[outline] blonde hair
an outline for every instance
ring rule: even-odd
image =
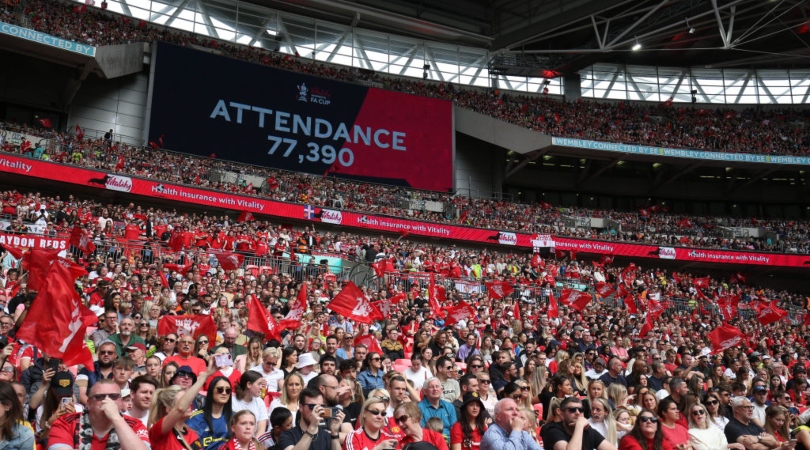
[[[360,425],[362,428],[365,424],[365,415],[363,414],[371,405],[379,403],[384,405],[383,399],[379,397],[370,396],[362,405],[361,412],[359,418]],[[385,406],[384,406],[383,411],[385,410]]]
[[[596,379],[589,381],[587,388],[587,393],[586,395],[589,401],[593,401],[594,400],[591,396],[590,391],[590,387],[593,385],[598,384],[602,386],[602,393],[601,397],[597,397],[600,398],[606,399],[608,398],[607,391],[604,384],[601,380]]]
[[[149,415],[148,428],[150,428],[159,420],[166,416],[170,410],[174,407],[175,402],[178,393],[183,392],[183,389],[179,386],[173,385],[156,391],[152,399],[149,410]]]
[[[622,385],[618,383],[612,383],[607,390],[607,396],[610,401],[618,408],[624,406],[624,400],[627,395],[627,389]]]
[[[555,396],[550,399],[548,411],[546,413],[546,422],[553,422],[555,418],[555,411],[560,408],[563,399],[561,399]]]
[[[547,385],[547,367],[541,364],[536,364],[535,369],[531,375],[529,382],[533,398],[541,394]]]
[[[601,398],[596,398],[592,404],[598,403],[602,405],[605,410],[604,422],[607,430],[607,434],[604,439],[608,440],[614,446],[618,446],[617,430],[616,423],[613,415],[613,411],[610,405],[608,400]]]
[[[302,391],[306,387],[301,375],[297,373],[291,373],[285,378],[280,401],[282,405],[289,405],[291,400],[288,394],[288,388],[289,380],[294,377],[300,381]]]

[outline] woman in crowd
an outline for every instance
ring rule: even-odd
[[[363,369],[357,376],[357,381],[361,384],[364,393],[368,396],[371,391],[380,388],[384,388],[383,377],[382,363],[380,354],[375,352],[369,352],[366,357],[363,364]]]
[[[766,415],[765,422],[763,427],[766,432],[774,436],[777,441],[781,444],[789,441],[791,437],[790,433],[789,424],[790,415],[787,410],[779,406],[774,405],[766,408]]]
[[[222,376],[228,378],[231,383],[232,388],[234,389],[241,379],[242,373],[235,368],[234,365],[219,367],[214,377]],[[223,357],[226,355],[230,355],[230,351],[224,347],[220,347],[213,353],[213,358],[216,362],[216,357]],[[206,384],[203,389],[207,391],[209,386]]]
[[[273,400],[269,406],[269,412],[272,413],[275,408],[282,407],[286,408],[292,412],[294,422],[297,422],[297,416],[299,408],[299,396],[304,387],[303,379],[298,373],[293,373],[286,377],[283,383],[282,396]]]
[[[414,351],[411,356],[411,366],[406,368],[403,373],[407,379],[412,381],[415,386],[421,386],[428,379],[433,377],[432,373],[429,368],[425,367],[422,363],[421,355]]]
[[[208,379],[217,369],[212,359],[208,364],[205,372],[201,374],[193,385],[185,391],[179,386],[172,386],[157,390],[151,402],[148,427],[150,440],[153,448],[176,448],[203,447],[194,430],[186,426],[186,420],[190,418],[193,412],[192,405],[195,398]]]
[[[658,418],[654,412],[644,408],[639,415],[631,431],[627,435],[623,437],[619,444],[618,450],[675,450],[671,444],[664,439],[664,435],[659,423]]]
[[[170,362],[161,368],[161,376],[159,380],[160,386],[161,388],[165,388],[171,386],[171,380],[174,376],[179,367],[176,362]]]
[[[341,346],[336,352],[336,355],[340,358],[344,360],[349,360],[354,358],[354,352],[353,337],[350,335],[345,335],[342,339]]]
[[[633,396],[628,396],[627,389],[619,383],[612,383],[607,390],[607,396],[612,409],[624,408],[627,409],[633,398]]]
[[[240,381],[236,388],[236,395],[233,396],[232,403],[232,409],[234,413],[244,410],[248,410],[252,412],[257,420],[256,427],[259,435],[264,433],[267,429],[268,417],[268,410],[261,395],[264,388],[266,390],[266,381],[261,374],[255,371],[248,371],[241,376]]]
[[[537,364],[533,358],[528,358],[523,366],[519,370],[519,378],[526,380],[530,380],[535,372]]]
[[[546,388],[548,372],[546,366],[536,366],[532,373],[531,377],[528,379],[531,390],[531,400],[532,404],[540,403],[539,396],[544,390]],[[531,357],[528,361],[535,361]]]
[[[483,360],[487,363],[491,364],[493,360],[492,355],[494,353],[495,349],[494,345],[493,340],[490,336],[486,336],[482,341],[481,346],[479,353]]]
[[[286,347],[282,350],[281,367],[280,367],[284,374],[285,379],[291,374],[296,371],[298,362],[298,355],[294,347]]]
[[[540,395],[539,399],[543,406],[544,411],[548,411],[549,402],[553,398],[563,399],[572,394],[570,379],[561,375],[555,375],[552,379],[548,390],[544,392]]]
[[[685,427],[677,423],[680,418],[680,414],[677,403],[669,396],[659,403],[657,412],[661,421],[660,426],[663,432],[666,441],[674,448],[682,444],[688,444],[689,440],[689,432]]]
[[[346,421],[351,424],[353,430],[355,427],[356,422],[360,415],[362,406],[365,401],[365,398],[362,393],[362,389],[357,382],[349,378],[342,378],[339,384],[340,391],[338,401],[346,417]]]
[[[728,380],[724,373],[724,369],[723,365],[719,364],[713,367],[710,371],[709,377],[706,381],[706,388],[710,390],[723,384],[728,384]]]
[[[206,361],[211,353],[212,346],[210,344],[208,335],[201,334],[195,339],[194,353],[196,356]]]
[[[708,413],[702,404],[694,404],[687,411],[687,418],[688,416],[690,442],[694,450],[719,450],[729,448],[737,448],[735,447],[729,447],[727,440],[723,432],[709,424]]]
[[[607,399],[607,392],[602,381],[598,380],[591,380],[588,385],[587,398],[583,400],[583,404],[584,412],[586,418],[590,418],[590,407],[597,398]]]
[[[525,407],[532,410],[531,395],[531,389],[529,383],[523,379],[517,381],[518,387],[519,385],[521,395],[519,400],[517,402],[520,407]]]
[[[421,424],[422,416],[421,411],[415,402],[406,402],[401,404],[394,410],[394,418],[396,425],[402,428],[405,435],[399,442],[403,446],[415,442],[427,442],[433,445],[440,450],[449,450],[447,444],[442,434],[422,427]],[[461,448],[466,450],[466,448],[462,439]],[[481,432],[482,437],[484,432]]]
[[[185,423],[195,431],[203,444],[205,450],[217,450],[227,439],[229,422],[232,416],[232,385],[228,378],[221,376],[216,376],[210,383],[207,391],[204,409],[197,409]]]
[[[387,407],[382,398],[378,397],[371,397],[363,404],[361,414],[359,418],[359,428],[348,434],[343,448],[351,449],[384,448],[394,449],[397,445],[397,436],[382,431],[388,426],[386,409]]]
[[[484,413],[484,406],[476,391],[464,395],[459,419],[450,429],[450,450],[471,450],[478,449],[484,433],[487,427]]]
[[[628,409],[633,411],[633,415],[637,415],[639,411],[645,407],[643,403],[644,399],[647,394],[654,395],[649,387],[638,385],[634,390],[633,400],[634,400],[632,404],[628,405]]]
[[[260,338],[254,337],[249,340],[247,353],[237,356],[234,361],[234,367],[238,372],[242,373],[258,365],[262,364],[262,354],[263,344]]]
[[[30,406],[36,410],[35,429],[41,439],[46,440],[51,427],[55,420],[65,414],[84,411],[82,405],[76,401],[73,395],[73,383],[69,373],[65,372],[57,372],[52,378],[45,375],[41,384],[38,390],[30,399]],[[42,390],[46,390],[44,397],[41,402],[39,400]],[[61,385],[66,382],[70,382],[65,386]]]
[[[542,446],[542,440],[540,437],[540,427],[538,426],[536,410],[524,407],[520,407],[519,410],[520,417],[524,420],[526,427],[525,431],[529,433],[532,438],[538,445]]]
[[[266,450],[284,450],[280,448],[279,440],[281,433],[293,427],[293,417],[291,412],[285,408],[276,408],[270,416],[270,430],[257,438]]]
[[[729,420],[726,416],[725,408],[720,401],[719,393],[715,391],[709,391],[704,397],[703,401],[706,407],[708,415],[708,420],[711,425],[717,428],[722,432]]]
[[[155,344],[156,340],[156,328],[151,328],[148,320],[144,319],[139,319],[135,321],[137,328],[137,335],[143,339],[147,348],[147,349]]]
[[[609,442],[615,446],[618,444],[617,433],[617,429],[609,402],[602,398],[596,397],[591,405],[591,416],[588,421],[591,427],[598,432]]]
[[[257,418],[253,413],[247,410],[243,410],[234,414],[231,420],[229,428],[231,439],[220,448],[223,450],[254,450],[264,448],[262,444],[254,437],[257,435]]]
[[[35,441],[34,432],[24,424],[23,407],[14,389],[10,383],[0,383],[0,417],[0,447],[10,449],[24,449],[26,450],[35,448]]]
[[[613,415],[616,426],[617,440],[620,441],[626,434],[632,430],[633,425],[631,417],[628,411],[623,409],[618,409],[613,411]]]

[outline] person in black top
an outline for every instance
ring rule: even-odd
[[[563,420],[559,422],[552,422],[545,425],[542,430],[543,448],[549,450],[565,450],[571,442],[577,449],[588,450],[615,450],[616,448],[597,431],[589,427],[588,420],[583,416],[584,409],[581,401],[576,396],[568,397],[560,404]],[[582,446],[576,446],[578,442]]]
[[[344,418],[343,412],[338,410],[332,419],[327,420],[329,430],[319,427],[319,423],[324,414],[324,400],[322,394],[316,390],[308,388],[302,391],[299,397],[299,412],[298,417],[299,423],[294,427],[282,433],[279,439],[279,448],[283,450],[341,450],[339,435],[340,426]]]
[[[745,446],[746,450],[766,450],[776,448],[789,448],[780,445],[774,436],[765,432],[763,428],[757,425],[752,421],[754,413],[752,403],[745,397],[734,397],[731,402],[733,416],[725,427],[724,432],[729,443],[739,443]],[[790,448],[794,448],[791,444]]]

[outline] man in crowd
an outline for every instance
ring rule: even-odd
[[[109,340],[115,344],[118,357],[123,356],[127,347],[137,344],[141,344],[145,346],[144,340],[139,336],[132,333],[135,329],[135,324],[133,318],[126,317],[120,321],[119,327],[119,332],[110,336]]]
[[[223,341],[222,345],[215,347],[214,350],[221,348],[225,348],[229,350],[232,358],[234,361],[236,357],[247,353],[247,348],[241,345],[236,344],[239,333],[236,328],[232,327],[228,327],[223,334]]]
[[[75,448],[88,449],[92,448],[97,449],[148,450],[150,446],[148,431],[139,419],[121,415],[120,411],[123,407],[120,389],[114,381],[104,379],[97,382],[90,388],[86,411],[79,413],[64,414],[54,421],[49,433],[48,444],[48,450],[70,450]]]
[[[109,337],[118,332],[118,312],[114,310],[105,311],[99,323],[98,329],[91,334],[91,338],[96,348],[97,348],[102,341],[109,339]],[[102,287],[100,281],[98,289],[106,292],[109,283],[105,281],[105,287]]]
[[[96,354],[98,358],[94,365],[92,371],[86,367],[80,370],[76,378],[76,382],[79,392],[79,400],[82,404],[87,405],[87,397],[89,390],[98,380],[105,379],[113,379],[113,368],[117,355],[116,344],[109,340],[103,340],[96,348]]]
[[[582,401],[576,396],[564,398],[560,406],[563,421],[549,423],[542,431],[542,437],[545,449],[554,450],[580,449],[585,450],[615,450],[616,448],[597,431],[590,427],[588,421],[584,416]]]
[[[131,380],[129,388],[132,396],[132,408],[124,414],[142,421],[144,426],[148,426],[149,410],[152,398],[155,392],[158,388],[158,382],[153,377],[142,375]]]
[[[320,391],[308,388],[302,391],[299,396],[299,407],[300,421],[294,427],[283,432],[279,438],[278,444],[281,450],[341,450],[339,430],[345,416],[341,409],[337,411],[334,418],[328,420],[327,427],[323,428],[318,426],[324,414],[324,399]],[[308,405],[314,405],[311,409]]]
[[[441,382],[443,389],[442,399],[452,403],[460,397],[461,392],[458,381],[452,378],[453,362],[450,358],[443,356],[436,361],[437,373],[437,377]]]
[[[443,429],[443,435],[449,437],[451,427],[457,420],[455,409],[452,404],[442,398],[443,392],[442,382],[439,379],[434,377],[427,380],[424,385],[423,390],[423,398],[418,404],[422,414],[422,426],[425,427],[429,419],[436,417],[442,421]]]
[[[173,362],[178,363],[178,366],[186,366],[191,368],[194,374],[198,375],[205,371],[206,365],[205,361],[193,354],[194,346],[195,343],[194,338],[189,335],[184,335],[179,338],[178,354],[165,358],[163,365]]]
[[[503,450],[507,449],[522,450],[540,450],[541,448],[528,432],[523,430],[534,425],[525,423],[521,415],[517,404],[514,400],[507,398],[501,400],[495,405],[494,422],[487,430],[482,438],[480,446],[481,450]]]
[[[733,415],[726,426],[724,432],[729,443],[740,443],[748,450],[768,450],[781,446],[772,434],[765,433],[764,429],[753,422],[753,406],[747,398],[743,397],[735,397],[731,401]],[[794,448],[792,444],[790,448]]]
[[[600,379],[604,384],[606,389],[609,386],[614,383],[618,383],[626,388],[628,384],[626,379],[622,373],[622,363],[620,359],[614,357],[610,359],[608,366],[608,373],[604,374]]]

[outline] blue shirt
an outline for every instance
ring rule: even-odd
[[[426,397],[417,404],[422,414],[421,426],[425,429],[428,420],[432,418],[439,418],[442,420],[443,428],[443,434],[447,440],[450,435],[450,429],[457,420],[456,410],[452,403],[445,400],[440,399],[438,408],[432,406]]]
[[[368,396],[370,392],[376,389],[384,389],[385,385],[382,378],[383,374],[382,370],[377,371],[376,374],[372,374],[370,370],[364,370],[357,375],[357,380],[362,386],[364,395]]]
[[[200,441],[203,445],[205,450],[215,450],[228,441],[228,425],[224,414],[219,418],[212,417],[213,430],[210,429],[204,418],[203,410],[197,409],[186,422],[187,426],[196,432]]]
[[[513,431],[508,434],[494,422],[486,431],[481,441],[480,450],[542,450],[540,446],[531,436],[527,431]]]

